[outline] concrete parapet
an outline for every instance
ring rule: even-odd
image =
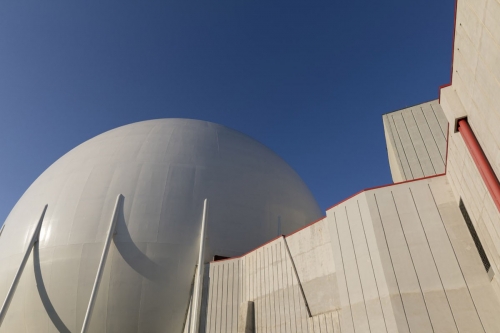
[[[307,332],[311,333],[342,332],[500,332],[500,325],[491,309],[499,309],[500,305],[451,190],[446,176],[438,176],[364,191],[328,210],[327,217],[287,237],[280,237],[239,258],[211,263],[206,287],[204,304],[208,305],[202,332],[232,332],[229,327],[238,327],[242,333],[248,326],[249,302],[253,302],[256,332]],[[291,257],[287,255],[285,244],[289,245]]]

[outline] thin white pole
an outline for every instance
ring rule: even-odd
[[[313,317],[312,316],[306,297],[302,284],[299,277],[298,272],[289,248],[288,244],[284,235],[282,235],[282,239],[284,243],[287,253],[290,259],[291,264],[297,280],[299,288],[303,298],[306,308],[309,317]]]
[[[116,200],[116,201],[108,232],[103,251],[101,257],[98,269],[94,283],[89,302],[85,316],[81,331],[83,333],[87,331],[95,302],[103,271],[112,238],[113,238],[117,219],[118,219],[118,213],[123,197],[120,193]]]
[[[34,245],[38,240],[41,227],[48,205],[45,205],[42,213],[33,232],[32,236],[25,253],[20,266],[15,276],[10,288],[8,292],[5,300],[0,310],[0,326],[1,326],[12,299],[25,266]]]
[[[199,323],[200,317],[201,295],[203,279],[204,266],[205,244],[204,245],[205,239],[206,221],[208,200],[205,198],[204,203],[202,219],[200,240],[199,253],[197,271],[195,279],[195,283],[193,291],[193,295],[191,307],[191,316],[190,333],[198,333]]]

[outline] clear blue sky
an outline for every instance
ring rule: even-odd
[[[213,0],[113,1],[42,1],[2,0],[0,6],[0,222],[4,220],[15,203],[37,176],[62,155],[83,141],[114,127],[146,119],[176,117],[201,119],[222,124],[248,134],[277,152],[300,174],[324,209],[362,189],[391,182],[381,115],[387,112],[437,98],[438,86],[449,82],[454,8],[454,0],[328,1]]]

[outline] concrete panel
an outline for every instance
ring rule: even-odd
[[[472,302],[466,289],[465,281],[463,280],[461,272],[452,247],[447,235],[438,210],[433,199],[429,201],[429,196],[431,196],[430,189],[423,188],[412,193],[419,210],[419,214],[426,238],[429,244],[432,256],[435,261],[442,287],[445,291],[445,296],[452,311],[452,316],[458,331],[472,331],[480,328],[472,326],[470,320],[466,320],[470,312],[475,312]]]
[[[424,115],[421,107],[416,107],[412,109],[412,113],[418,126],[423,142],[429,155],[434,169],[436,174],[444,173],[445,169],[445,161],[444,157],[440,153],[438,145],[431,132],[426,119]],[[438,113],[442,114],[442,111]],[[447,127],[447,121],[446,124]]]
[[[409,184],[408,188],[402,188],[394,189],[394,197],[403,229],[404,236],[409,248],[412,261],[420,287],[423,293],[423,297],[433,330],[440,332],[456,332],[457,328],[438,273],[437,268],[428,243],[422,224],[421,218],[414,200],[413,192],[426,191],[420,184]]]
[[[229,274],[229,266],[224,263],[221,264],[220,263],[218,268],[222,270],[222,275],[220,279],[221,283],[220,287],[221,297],[220,307],[221,311],[220,322],[220,331],[227,331],[229,327],[228,327],[227,323],[230,316],[228,313],[232,310],[228,303],[229,296],[228,298],[229,282],[230,279]]]
[[[327,217],[326,221],[328,221],[331,238],[332,249],[334,254],[335,262],[337,263],[336,268],[337,283],[339,290],[339,295],[340,319],[339,321],[343,331],[348,332],[354,332],[354,322],[346,275],[344,265],[344,261],[340,244],[340,236],[338,230],[338,224],[335,210],[332,209],[327,212]]]
[[[389,161],[394,182],[419,178],[443,173],[445,168],[447,127],[447,120],[442,110],[437,101],[431,101],[383,115],[384,129],[386,138]]]
[[[346,208],[349,218],[349,222],[353,246],[362,288],[363,295],[370,328],[370,331],[382,332],[386,331],[386,326],[380,302],[380,298],[374,275],[367,243],[366,234],[364,230],[360,207],[359,200],[351,200],[346,204]]]
[[[359,210],[362,230],[366,244],[366,253],[367,257],[363,264],[369,267],[368,279],[373,281],[370,286],[371,295],[370,299],[371,305],[378,312],[376,316],[372,316],[371,321],[379,332],[386,332],[395,331],[394,318],[392,308],[388,309],[386,305],[390,306],[389,293],[386,285],[386,281],[381,264],[381,259],[374,230],[374,224],[366,198],[366,194],[365,193],[358,195],[357,202]],[[369,261],[370,265],[366,265]]]
[[[430,107],[432,108],[437,119],[441,127],[442,133],[447,137],[449,125],[448,121],[445,114],[444,113],[440,104],[439,105],[439,100],[435,100],[430,102],[429,103]]]
[[[404,180],[413,179],[413,176],[409,164],[408,158],[402,144],[401,138],[395,123],[394,119],[391,114],[385,115],[389,125],[390,136],[391,135],[394,141],[396,152],[402,167],[402,173],[404,176]]]
[[[415,179],[423,177],[424,175],[420,161],[419,161],[417,153],[408,131],[408,127],[401,113],[395,113],[391,115],[395,124],[397,132],[401,140],[402,146],[407,159],[411,170],[412,178]]]
[[[389,116],[387,115],[383,115],[384,134],[385,134],[388,157],[393,182],[400,182],[406,180],[401,158],[397,149],[394,137],[392,131]]]
[[[370,246],[373,256],[374,271],[376,272],[377,280],[380,281],[379,286],[380,295],[388,332],[410,332],[410,329],[400,289],[395,273],[392,257],[390,252],[380,211],[375,193],[370,191],[365,194],[366,202],[370,213],[373,229],[374,240],[370,236]]]
[[[344,267],[346,278],[349,297],[354,325],[357,332],[369,331],[369,321],[362,287],[356,257],[354,246],[352,239],[349,217],[346,206],[342,205],[335,210],[335,214],[340,241],[340,248],[342,252]]]
[[[446,148],[447,132],[443,130],[436,116],[435,110],[429,105],[421,105],[421,109],[424,115],[425,119],[433,138],[437,145],[442,158],[446,160]]]
[[[422,135],[414,117],[412,109],[414,108],[400,112],[403,119],[411,141],[418,158],[419,164],[421,166],[424,176],[430,176],[436,174],[436,171],[433,166],[431,160],[429,153],[423,139]]]
[[[402,227],[401,221],[398,210],[397,210],[391,188],[383,188],[377,191],[376,197],[392,261],[396,277],[402,298],[407,319],[412,332],[427,332],[432,329],[426,307],[425,302],[408,247]]]
[[[217,305],[217,299],[218,291],[217,293],[218,281],[218,275],[219,267],[214,265],[210,269],[211,274],[210,279],[210,289],[208,315],[207,326],[208,330],[206,331],[209,333],[216,332]]]
[[[254,302],[244,302],[240,304],[238,312],[238,320],[237,333],[255,333],[255,323]]]

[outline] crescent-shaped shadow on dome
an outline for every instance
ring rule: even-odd
[[[38,242],[33,245],[33,256],[34,272],[37,289],[41,300],[44,307],[50,319],[59,332],[66,333],[71,333],[70,331],[61,319],[58,314],[51,302],[46,289],[42,275],[40,264],[39,244]]]
[[[122,204],[118,212],[118,217],[115,232],[120,235],[121,241],[114,241],[116,248],[127,264],[139,274],[152,281],[160,281],[166,278],[166,275],[158,264],[153,261],[145,254],[141,250],[132,239],[125,220],[123,209],[124,204]]]
[[[160,119],[131,124],[106,132],[76,147],[51,165],[29,188],[9,215],[5,223],[20,223],[18,228],[4,230],[0,243],[0,271],[14,271],[18,268],[15,262],[5,259],[17,255],[28,234],[23,224],[38,215],[31,207],[50,203],[53,207],[48,223],[44,228],[35,263],[37,290],[34,300],[23,302],[24,315],[35,329],[47,325],[61,332],[73,331],[81,319],[92,293],[92,283],[96,278],[109,226],[115,194],[123,193],[126,205],[119,208],[114,230],[116,234],[109,248],[98,292],[101,296],[94,309],[107,314],[92,318],[93,327],[111,327],[120,332],[128,332],[140,326],[143,331],[154,332],[159,331],[180,332],[188,309],[193,279],[196,269],[201,218],[201,200],[209,196],[214,204],[207,230],[207,249],[205,260],[217,254],[234,257],[260,245],[276,236],[276,218],[281,215],[283,232],[288,233],[323,215],[309,190],[294,170],[272,151],[250,137],[220,125],[195,120],[179,119]],[[11,317],[3,323],[9,332],[26,331],[26,324],[22,316]],[[31,295],[33,286],[20,284],[16,293]],[[0,291],[9,288],[9,279],[1,279]],[[55,263],[59,272],[49,273]]]

